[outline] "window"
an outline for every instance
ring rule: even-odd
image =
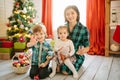
[[[64,9],[67,7],[65,6],[72,5],[76,5],[78,8],[80,12],[80,22],[84,25],[86,26],[86,0],[53,0],[53,30],[56,30],[58,26],[63,25],[65,23],[64,18]]]

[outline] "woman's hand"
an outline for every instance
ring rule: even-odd
[[[84,47],[82,46],[83,47],[79,46],[79,48],[77,52],[76,53],[76,54],[81,55],[85,54],[84,53]]]
[[[76,53],[76,54],[81,55],[83,55],[89,51],[89,47],[82,47],[84,46],[80,47],[79,45],[79,48],[77,52]]]

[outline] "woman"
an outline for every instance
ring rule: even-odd
[[[82,65],[84,61],[85,57],[84,54],[88,52],[89,50],[89,44],[90,46],[89,39],[89,33],[87,29],[87,27],[86,27],[79,22],[80,15],[79,12],[78,8],[74,5],[69,5],[71,6],[66,7],[64,12],[65,22],[68,24],[66,24],[68,28],[69,33],[69,37],[73,42],[75,50],[75,53],[76,61],[77,62],[73,63],[76,70],[78,71]],[[64,66],[61,66],[61,70],[63,73],[64,74],[72,74],[71,69],[70,71],[66,65],[62,65]]]

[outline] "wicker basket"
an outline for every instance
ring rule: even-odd
[[[28,65],[29,66],[21,67],[14,67],[13,65],[13,68],[14,72],[18,74],[22,74],[27,72],[30,66]]]
[[[29,58],[26,59],[29,61],[29,65],[16,67],[17,66],[13,66],[14,61],[15,62],[17,62],[18,61],[19,63],[19,59],[18,55],[19,57],[19,53],[17,53],[13,56],[12,61],[13,62],[12,64],[12,68],[14,72],[18,74],[21,74],[25,73],[29,70],[30,64]],[[18,60],[14,60],[15,56],[16,58],[17,56]]]

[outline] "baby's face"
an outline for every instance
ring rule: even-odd
[[[64,41],[65,40],[67,39],[68,34],[67,29],[61,28],[63,29],[59,29],[58,35],[60,39]]]
[[[41,32],[38,32],[34,33],[34,35],[37,41],[42,42],[45,40],[45,35],[44,31],[41,30]]]

